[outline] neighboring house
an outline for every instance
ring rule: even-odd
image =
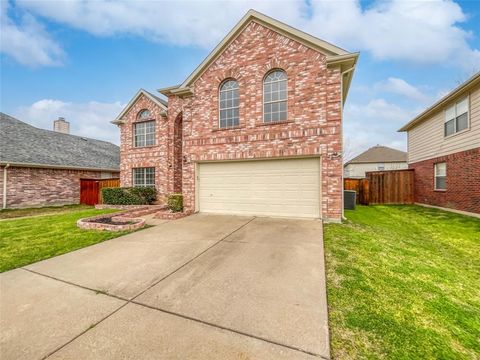
[[[251,10],[242,19],[182,84],[158,90],[168,98],[168,105],[159,98],[141,89],[113,123],[121,127],[121,185],[156,186],[161,198],[172,192],[183,192],[185,212],[197,211],[217,213],[307,217],[341,221],[342,212],[342,111],[358,56],[261,14]]]
[[[415,170],[415,202],[460,210],[469,212],[480,213],[480,71],[419,115],[398,131],[406,131],[408,135],[408,159],[409,167]]]
[[[119,176],[119,147],[111,143],[67,134],[69,130],[69,123],[63,119],[55,120],[54,125],[55,131],[40,129],[27,124],[6,114],[0,113],[0,201],[3,208],[14,208],[72,204],[79,204],[80,190],[80,178],[110,178]]]
[[[407,159],[407,153],[402,151],[384,146],[377,145],[377,146],[372,147],[344,164],[344,177],[349,178],[364,178],[366,172],[373,171],[395,170],[406,169],[408,168]]]

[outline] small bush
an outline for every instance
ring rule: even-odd
[[[179,193],[173,193],[168,196],[167,204],[169,209],[174,212],[179,212],[183,211],[183,195]]]
[[[152,187],[119,187],[115,188],[102,188],[102,196],[104,204],[117,205],[148,205],[153,203],[156,199],[156,189]]]
[[[129,189],[131,193],[143,199],[145,204],[152,204],[156,199],[157,193],[156,188],[152,187],[133,187]]]

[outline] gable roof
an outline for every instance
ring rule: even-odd
[[[73,169],[86,169],[112,171],[119,171],[120,157],[119,147],[108,142],[37,128],[1,112],[0,115],[0,165],[9,164],[22,166]]]
[[[163,109],[166,111],[168,107],[168,102],[163,99],[143,89],[139,89],[137,92],[130,101],[116,118],[115,120],[111,121],[111,123],[116,124],[116,125],[124,123],[123,119],[122,118],[135,103],[142,94],[158,105]]]
[[[180,95],[188,95],[192,93],[190,87],[198,77],[200,77],[210,64],[215,61],[218,57],[225,49],[245,28],[252,20],[281,34],[297,41],[308,47],[323,53],[327,56],[327,65],[342,67],[342,71],[350,69],[354,69],[359,53],[351,53],[343,49],[290,26],[270,17],[251,9],[245,15],[191,74],[186,78],[182,84],[157,90],[167,96],[171,94]],[[345,80],[344,101],[354,72],[350,71]]]
[[[351,164],[368,163],[378,163],[401,162],[407,162],[407,153],[396,149],[391,148],[384,146],[378,145],[373,147],[372,147],[367,150],[349,161],[345,165]]]
[[[480,71],[471,77],[466,81],[454,89],[449,93],[435,103],[398,130],[400,132],[407,131],[418,125],[444,106],[449,102],[471,89],[475,86],[480,85]]]

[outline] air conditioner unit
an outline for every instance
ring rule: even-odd
[[[355,210],[356,202],[356,191],[350,190],[344,190],[344,209],[347,210]]]

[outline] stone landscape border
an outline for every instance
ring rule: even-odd
[[[122,231],[126,231],[135,230],[141,228],[145,225],[145,219],[132,217],[131,214],[123,212],[124,213],[120,213],[107,215],[104,214],[92,217],[77,220],[77,227],[82,229],[93,230]],[[126,224],[112,224],[97,222],[94,221],[100,219],[105,219],[110,217],[113,221],[126,222],[130,222]]]
[[[140,217],[151,214],[155,214],[153,218],[167,220],[176,220],[191,215],[191,213],[185,212],[173,212],[164,205],[116,205],[99,204],[95,205],[95,209],[114,209],[125,210],[118,213],[108,214],[104,214],[78,220],[77,225],[79,228],[92,230],[121,231],[127,231],[139,229],[145,226],[146,221]],[[111,224],[100,222],[95,222],[95,220],[102,219],[109,219],[110,217],[112,221],[127,222],[131,222],[127,224]]]
[[[169,220],[174,220],[182,218],[191,215],[191,213],[187,212],[173,212],[170,210],[166,208],[159,211],[154,215],[154,218],[158,219]]]

